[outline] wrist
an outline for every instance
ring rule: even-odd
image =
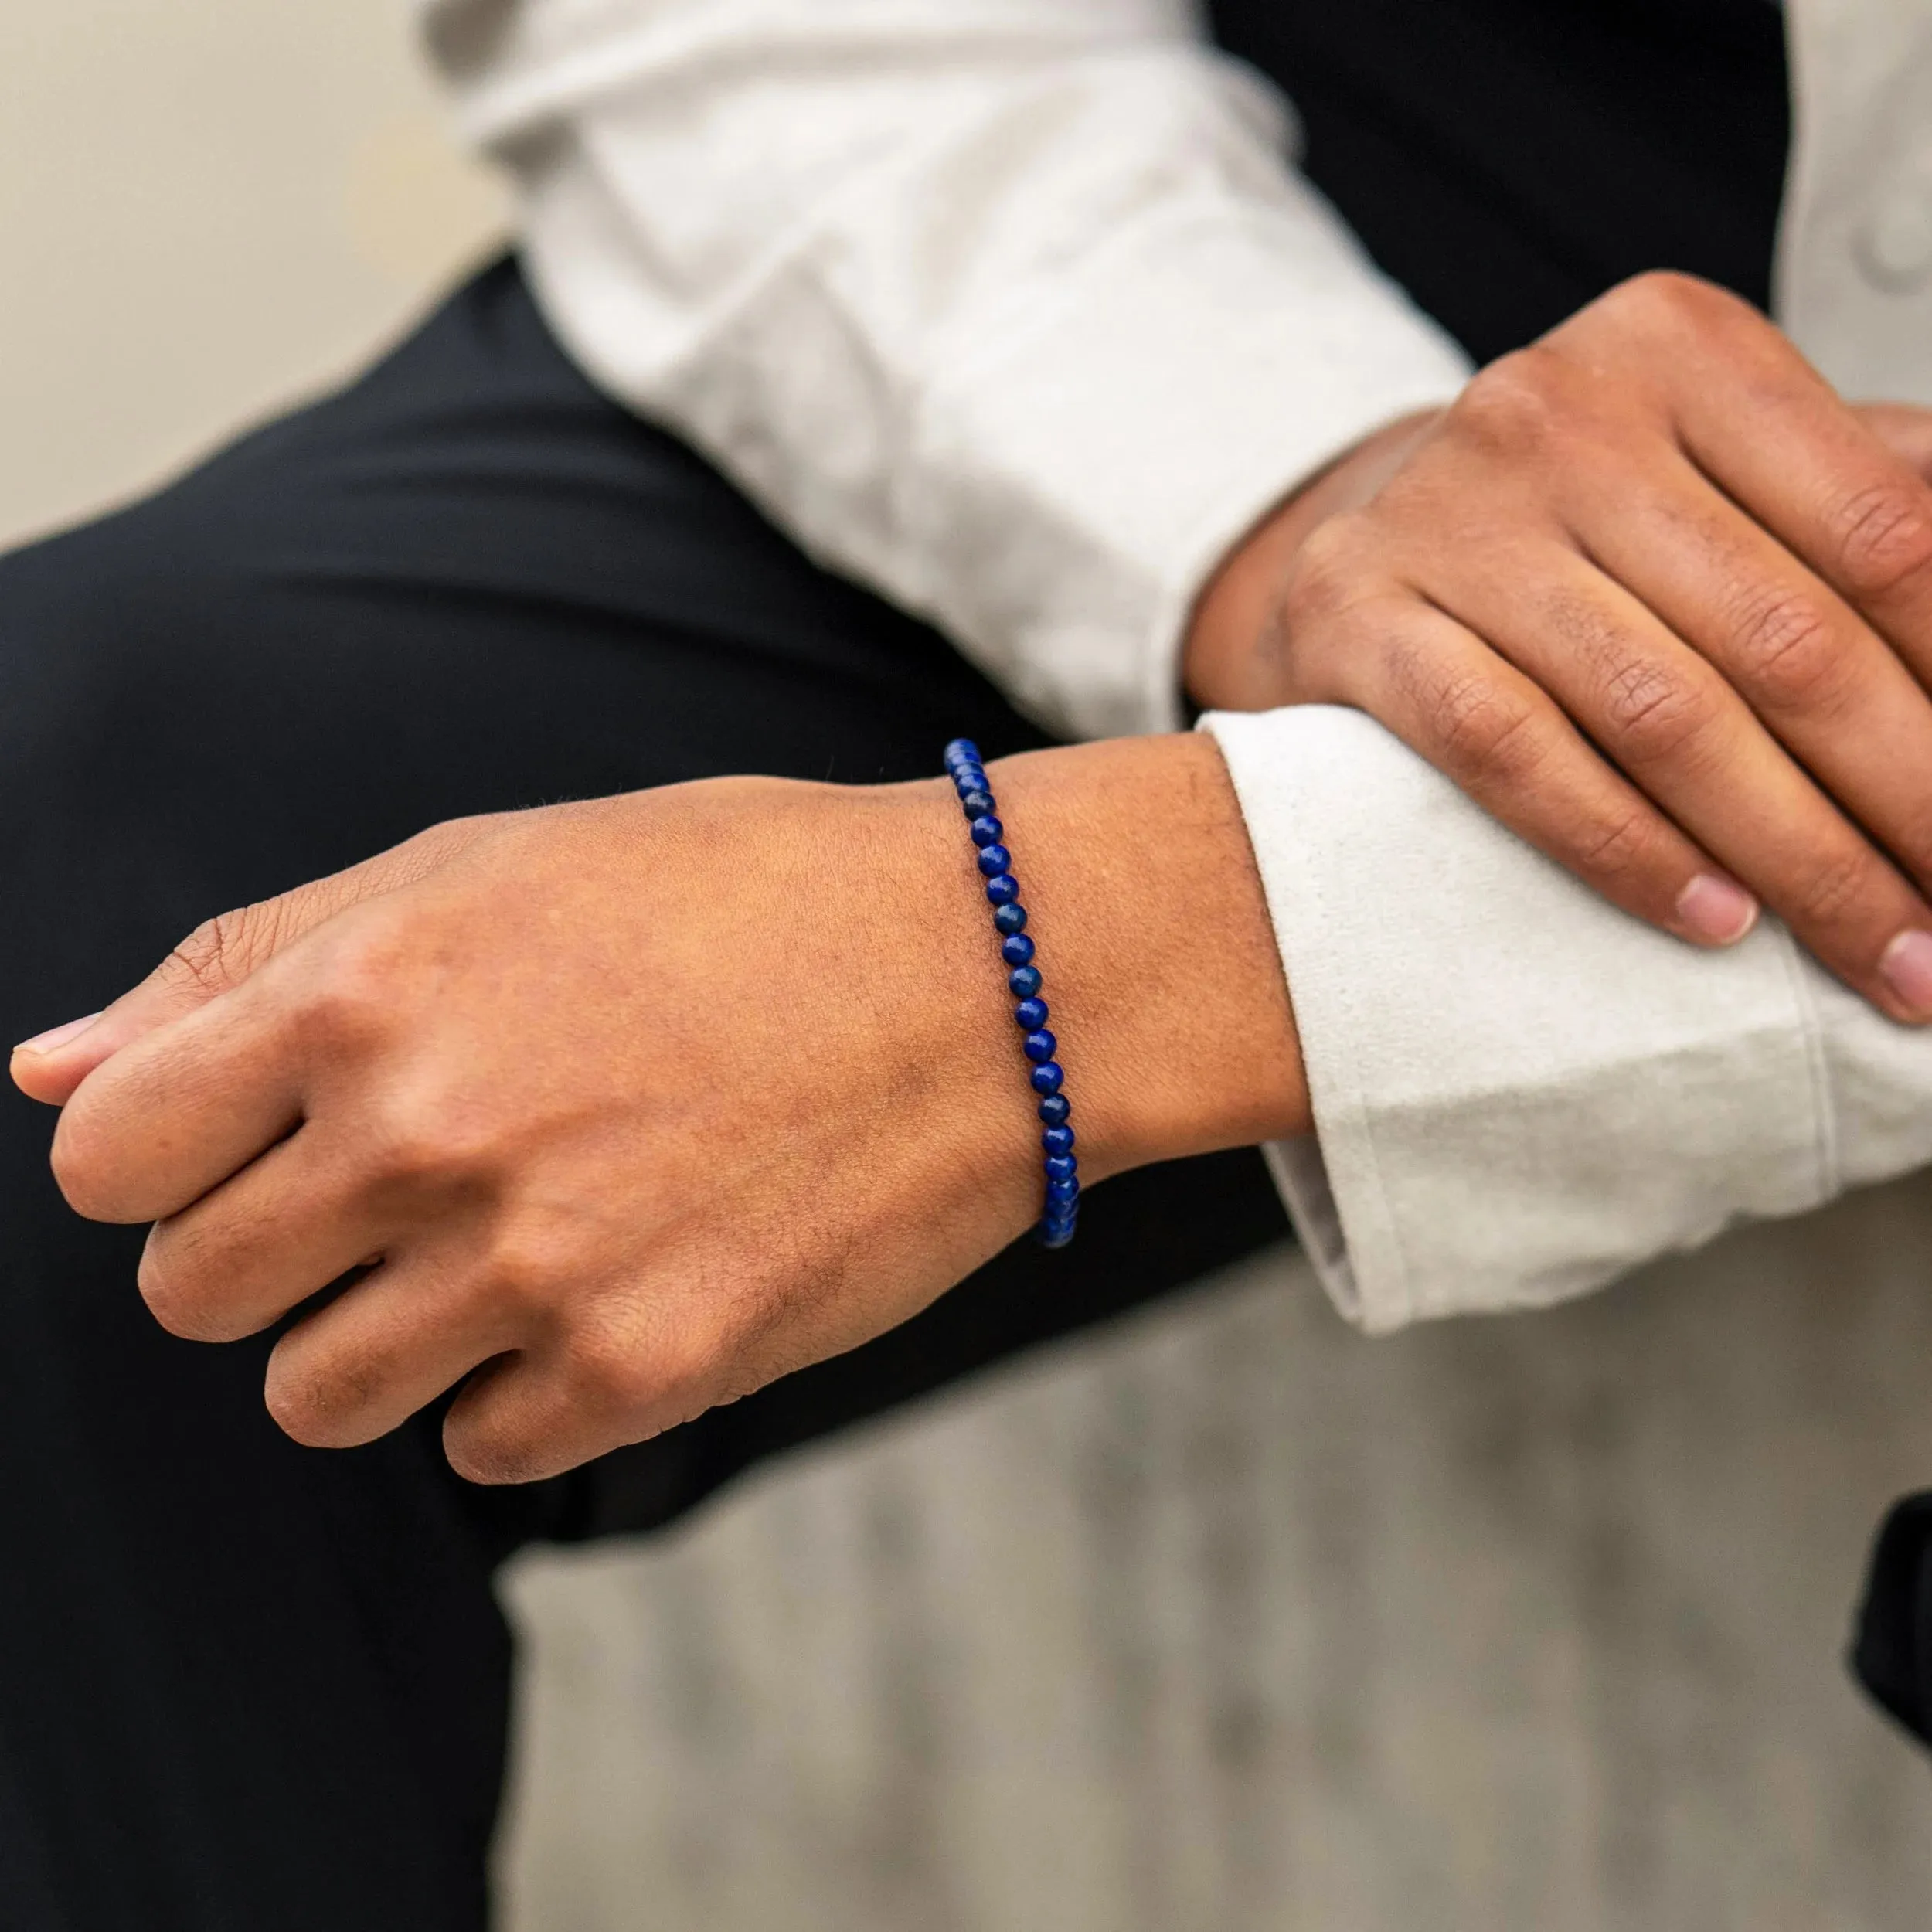
[[[1090,1181],[1150,1162],[1308,1131],[1307,1090],[1278,954],[1240,807],[1217,747],[1206,736],[1180,735],[1118,740],[999,760],[988,767],[1029,916],[1079,1141],[1081,1175]],[[990,923],[982,940],[993,984],[1002,978]],[[1030,1121],[1023,1070],[1015,1051],[1012,1083]],[[1008,1009],[1002,987],[987,1009],[995,1026]],[[963,825],[951,833],[969,855]]]

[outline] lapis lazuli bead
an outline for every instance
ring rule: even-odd
[[[1080,1191],[1069,1104],[1061,1090],[1064,1073],[1054,1058],[1058,1043],[1046,1023],[1050,1015],[1032,941],[1024,932],[1029,921],[992,790],[978,747],[969,739],[958,738],[946,745],[943,759],[964,815],[1005,964],[1032,1088],[1039,1097],[1045,1198],[1036,1236],[1049,1248],[1063,1247],[1074,1238]]]

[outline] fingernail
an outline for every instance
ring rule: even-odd
[[[1880,959],[1879,968],[1883,978],[1903,1005],[1920,1018],[1932,1018],[1932,933],[1914,930],[1900,934],[1890,942]]]
[[[1678,918],[1686,932],[1696,939],[1711,944],[1729,945],[1742,939],[1756,923],[1760,909],[1755,899],[1740,885],[1721,874],[1707,873],[1695,876],[1682,890],[1675,905]]]
[[[15,1053],[27,1053],[43,1056],[53,1053],[91,1028],[101,1015],[97,1012],[60,1026],[19,1044],[12,1049]]]

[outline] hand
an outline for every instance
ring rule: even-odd
[[[1369,711],[1499,818],[1625,910],[1699,944],[1728,944],[1748,930],[1760,896],[1824,964],[1898,1019],[1932,1015],[1932,412],[1847,407],[1767,321],[1735,298],[1684,277],[1649,275],[1610,293],[1535,345],[1483,370],[1447,411],[1391,426],[1302,491],[1236,552],[1200,600],[1188,644],[1188,688],[1202,704],[1240,709],[1324,701]]]
[[[342,875],[212,922],[94,1023],[18,1049],[14,1077],[29,1094],[64,1106],[53,1163],[69,1201],[93,1219],[155,1222],[139,1273],[141,1293],[174,1333],[215,1342],[257,1332],[332,1284],[349,1284],[277,1340],[267,1376],[270,1410],[303,1443],[347,1446],[379,1435],[466,1376],[444,1428],[451,1463],[478,1481],[533,1479],[657,1431],[902,1321],[1029,1226],[1040,1208],[1039,1132],[972,847],[945,782],[863,791],[740,778],[448,825]],[[1233,794],[1212,741],[1192,735],[1039,754],[995,767],[1067,1067],[1083,1180],[1151,1159],[1306,1129],[1308,1109],[1277,958]]]

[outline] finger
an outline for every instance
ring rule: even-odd
[[[1505,571],[1486,565],[1459,578],[1447,599],[1456,616],[1550,694],[1609,758],[1725,868],[1781,913],[1819,960],[1896,1019],[1932,1018],[1932,974],[1917,984],[1911,936],[1923,934],[1932,951],[1932,910],[1788,755],[1723,677],[1627,590],[1573,553],[1553,543]]]
[[[1853,404],[1854,412],[1865,427],[1922,477],[1932,481],[1932,410],[1920,406],[1892,403]]]
[[[522,1339],[515,1304],[488,1292],[488,1284],[474,1273],[439,1258],[434,1262],[407,1259],[384,1264],[281,1338],[270,1355],[264,1391],[267,1407],[281,1428],[300,1444],[318,1447],[351,1447],[389,1433],[481,1365],[515,1347]]]
[[[1616,489],[1584,509],[1577,526],[1594,561],[1710,662],[1825,791],[1923,889],[1932,885],[1932,700],[1889,645],[1826,584],[1687,465],[1639,488]],[[1789,919],[1796,910],[1781,904],[1753,860],[1740,875]],[[1808,947],[1821,936],[1799,930]]]
[[[352,904],[401,888],[428,876],[478,837],[492,821],[478,817],[440,824],[381,854],[276,897],[227,912],[205,922],[172,951],[147,978],[98,1015],[52,1029],[14,1048],[11,1070],[15,1083],[29,1097],[52,1104],[63,1105],[90,1073],[128,1044],[232,991],[284,950]]]
[[[737,1354],[716,1312],[694,1308],[687,1299],[652,1295],[633,1287],[578,1303],[569,1333],[488,1367],[463,1389],[444,1420],[444,1450],[456,1472],[473,1481],[494,1484],[535,1481],[569,1470],[614,1447],[661,1433],[758,1385],[759,1377],[730,1381],[728,1365]]]
[[[396,1214],[379,1215],[364,1192],[366,1165],[329,1141],[320,1126],[310,1124],[277,1145],[187,1208],[156,1223],[149,1233],[137,1278],[141,1292],[162,1327],[187,1339],[224,1342],[257,1332],[358,1267],[373,1267],[400,1230]]]
[[[1344,667],[1335,696],[1369,710],[1495,817],[1625,911],[1698,944],[1723,946],[1741,938],[1756,920],[1756,903],[1651,802],[1604,762],[1549,696],[1454,617],[1417,599],[1389,597],[1357,606],[1342,622],[1331,658]]]
[[[64,1108],[54,1138],[52,1164],[63,1192],[76,1211],[93,1219],[127,1223],[157,1220],[180,1212],[299,1127],[304,1114],[300,1005],[274,997],[277,976],[265,972],[226,996],[141,1038],[110,1058],[87,1079]]]
[[[1782,338],[1767,331],[1752,338],[1741,386],[1736,372],[1710,360],[1719,344],[1688,358],[1679,390],[1678,433],[1685,452],[1700,470],[1865,616],[1898,650],[1921,680],[1932,681],[1932,485],[1860,419]]]

